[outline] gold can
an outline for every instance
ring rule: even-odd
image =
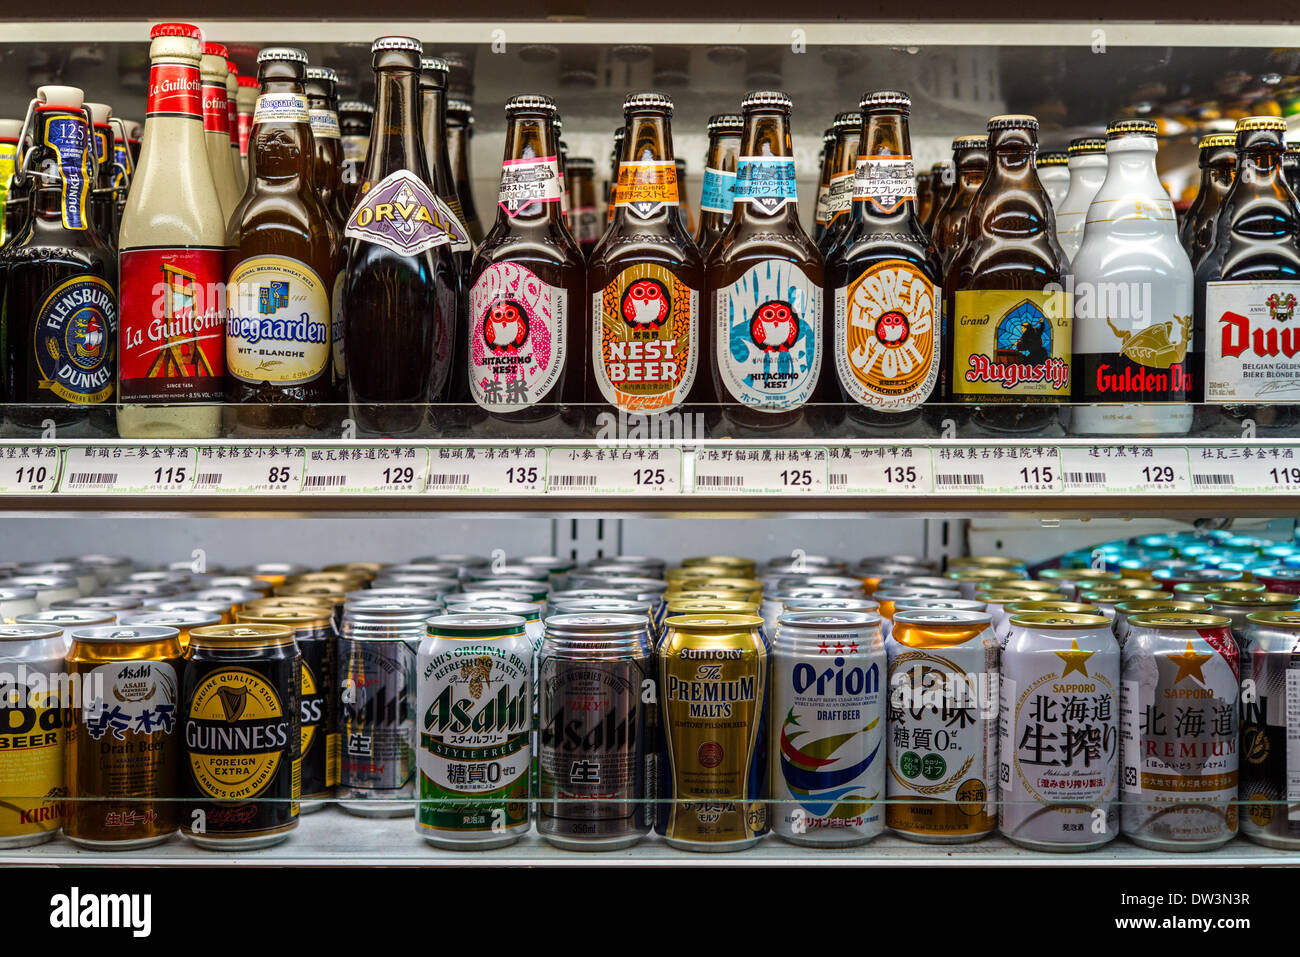
[[[1044,591],[1028,591],[1000,587],[1003,583],[986,589],[981,589],[976,592],[976,600],[980,600],[990,604],[1005,604],[1013,602],[1032,600],[1063,601],[1068,600],[1066,594],[1060,590]]]
[[[230,588],[211,588],[196,592],[189,596],[187,600],[203,602],[221,602],[227,604],[231,614],[243,608],[247,603],[261,599],[264,595],[261,591]]]
[[[265,595],[270,595],[273,587],[271,582],[264,579],[241,575],[224,575],[216,577],[205,583],[205,588],[220,589],[235,589],[243,591],[257,591]]]
[[[682,568],[699,567],[714,567],[730,569],[731,576],[741,578],[754,578],[757,566],[755,560],[737,556],[700,556],[684,559],[681,563]]]
[[[1027,573],[1027,563],[1022,559],[1013,556],[993,555],[984,555],[980,556],[964,556],[950,559],[948,565],[950,569],[971,568],[981,568],[1016,572],[1021,574],[1017,577],[1024,577]]]
[[[732,592],[738,599],[756,602],[761,602],[763,593],[763,586],[760,581],[750,578],[719,578],[711,580],[707,588]]]
[[[1096,615],[1100,613],[1100,607],[1094,603],[1074,601],[1042,600],[1031,600],[1006,604],[1004,608],[1008,615],[1041,613],[1091,615]]]
[[[671,585],[687,581],[706,581],[716,578],[734,577],[734,569],[725,566],[705,565],[673,568],[665,570],[664,579]]]
[[[361,575],[370,581],[377,577],[387,566],[383,563],[378,562],[356,561],[326,566],[322,571],[331,572],[344,572]]]
[[[1024,579],[1007,579],[994,582],[990,589],[979,589],[979,591],[990,590],[1024,593],[1026,597],[1044,594],[1059,594],[1059,587],[1055,582]]]
[[[333,571],[319,571],[303,573],[287,580],[284,584],[315,583],[321,583],[336,584],[344,587],[348,591],[353,591],[367,587],[372,578],[364,575],[347,572]]]
[[[996,587],[1007,581],[1014,580],[1026,580],[1027,576],[1024,572],[1008,569],[965,567],[946,571],[942,576],[952,582],[952,586],[960,591],[961,597],[973,599],[976,592],[990,586]]]
[[[668,616],[703,614],[722,614],[757,615],[759,610],[758,603],[732,599],[709,597],[678,597],[667,601],[666,612]]]
[[[220,616],[214,613],[147,611],[123,617],[119,622],[122,626],[130,628],[143,627],[163,627],[175,629],[178,633],[178,640],[183,654],[189,649],[190,633],[193,628],[210,626],[222,623]]]
[[[295,563],[275,562],[267,562],[234,570],[234,574],[238,576],[246,576],[268,582],[273,586],[278,586],[286,582],[289,578],[306,573],[312,570],[309,566]]]

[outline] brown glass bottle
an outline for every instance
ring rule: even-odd
[[[313,167],[313,180],[322,204],[329,213],[328,223],[335,279],[330,293],[331,309],[331,334],[332,402],[345,402],[344,386],[342,289],[346,271],[346,250],[342,235],[351,210],[344,205],[342,178],[343,155],[336,97],[337,73],[329,68],[308,68],[305,75],[305,90],[308,101],[315,151]]]
[[[588,294],[591,298],[586,396],[593,409],[642,414],[665,412],[688,402],[715,406],[705,339],[701,334],[700,303],[704,273],[700,252],[682,224],[670,126],[673,101],[659,93],[636,93],[624,99],[625,131],[619,168],[614,221],[591,254],[588,269]]]
[[[1300,143],[1288,142],[1286,148],[1283,159],[1284,176],[1293,193],[1300,197]]]
[[[1179,235],[1180,243],[1187,252],[1194,270],[1207,250],[1214,245],[1215,227],[1219,208],[1235,177],[1236,164],[1235,133],[1215,133],[1204,136],[1200,141],[1198,162],[1201,172],[1198,192],[1184,219]]]
[[[113,131],[111,121],[111,108],[105,104],[87,103],[86,107],[91,111],[93,123],[92,130],[92,139],[96,170],[95,182],[91,200],[91,215],[95,230],[110,248],[115,249],[119,219],[117,196],[114,190]]]
[[[862,114],[857,110],[842,112],[836,115],[833,126],[837,138],[832,148],[830,177],[826,199],[827,227],[819,243],[819,247],[828,264],[834,256],[836,247],[847,232],[852,220],[851,212],[853,204],[855,175],[862,125]]]
[[[342,154],[342,171],[341,175],[344,204],[350,212],[357,199],[370,141],[374,109],[370,103],[353,100],[338,103]]]
[[[947,401],[973,405],[971,422],[979,428],[999,432],[1032,433],[1059,427],[1059,405],[1070,398],[1072,303],[1064,290],[1067,267],[1057,237],[1052,204],[1035,171],[1038,120],[1027,115],[1004,115],[989,120],[989,170],[971,207],[967,241],[951,262],[944,281],[946,354],[950,356]]]
[[[610,177],[606,184],[605,195],[606,206],[605,219],[607,226],[613,223],[617,199],[618,172],[623,146],[623,141],[626,131],[624,127],[620,127],[614,131],[613,140],[613,145],[610,156]]]
[[[930,173],[923,172],[916,175],[916,205],[918,221],[923,224],[927,221],[934,203],[934,193]]]
[[[975,196],[984,180],[988,168],[987,135],[959,136],[953,142],[955,180],[936,216],[930,233],[945,270],[966,239],[969,212]]]
[[[446,137],[453,179],[462,214],[462,220],[470,235],[471,240],[476,244],[484,239],[484,228],[475,206],[471,178],[473,169],[470,157],[470,149],[474,128],[472,106],[467,100],[451,98],[446,103]]]
[[[246,406],[233,411],[238,427],[257,431],[323,426],[327,412],[318,406],[333,399],[332,311],[331,298],[337,270],[337,246],[331,231],[331,216],[315,183],[317,156],[305,86],[307,53],[292,47],[263,48],[258,55],[259,94],[249,145],[249,187],[232,214],[227,238],[227,323],[226,352],[228,401]]]
[[[700,205],[699,227],[695,235],[695,242],[706,259],[731,218],[734,201],[736,166],[744,124],[743,118],[738,114],[717,114],[710,117],[707,125],[708,143]]]
[[[603,228],[596,202],[595,182],[594,178],[595,162],[590,157],[574,157],[569,159],[568,178],[571,230],[584,256],[588,255],[598,242]]]
[[[818,155],[819,178],[814,211],[814,229],[812,235],[813,241],[819,244],[826,230],[827,218],[826,211],[831,168],[830,164],[835,136],[833,128],[829,126],[823,133],[822,146]]]
[[[955,179],[952,164],[947,162],[940,162],[932,165],[930,173],[930,179],[932,194],[932,201],[927,216],[921,221],[927,232],[931,232],[938,212],[945,202],[954,184]]]

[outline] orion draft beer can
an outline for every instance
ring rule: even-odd
[[[48,625],[0,624],[0,848],[24,847],[49,841],[60,829],[67,792],[65,784],[65,740],[62,676],[67,645],[62,628]]]
[[[1241,652],[1242,671],[1240,797],[1244,813],[1241,819],[1241,832],[1252,841],[1267,846],[1293,850],[1300,847],[1300,612],[1292,610],[1255,611],[1248,616]]]

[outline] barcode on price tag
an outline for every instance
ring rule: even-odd
[[[306,467],[301,490],[309,494],[346,495],[392,494],[424,492],[429,460],[428,450],[422,447],[394,446],[371,447],[307,448],[306,453]]]
[[[134,494],[187,493],[193,489],[196,475],[197,448],[182,446],[103,446],[93,447],[76,446],[66,449],[62,477],[59,488],[60,494]]]
[[[1125,444],[1127,445],[1065,446],[1061,451],[1065,491],[1131,494],[1153,494],[1185,492],[1190,490],[1187,451],[1184,447]]]
[[[52,492],[56,486],[60,473],[61,449],[56,446],[6,446],[0,449],[0,494],[27,494]]]
[[[979,494],[1056,493],[1062,490],[1061,459],[1056,446],[989,446],[971,447],[941,447],[933,450],[934,492],[961,492]]]
[[[837,447],[829,449],[828,480],[828,491],[835,494],[918,494],[931,492],[933,484],[933,472],[930,449],[924,446],[910,447]]]
[[[302,448],[250,446],[210,446],[199,448],[195,491],[213,494],[298,494],[302,489],[306,463],[306,451]]]
[[[825,494],[828,489],[828,450],[824,448],[702,448],[695,451],[693,492],[698,493],[761,494]]]
[[[1300,491],[1300,448],[1283,446],[1253,447],[1218,446],[1214,447],[1192,447],[1188,449],[1192,490],[1198,492],[1239,492],[1245,494],[1271,494]]]
[[[626,494],[663,495],[679,494],[682,489],[682,453],[680,449],[664,447],[622,448],[565,448],[550,448],[547,458],[546,489],[547,494]]]
[[[426,491],[433,494],[490,495],[545,491],[546,449],[533,446],[495,447],[479,446],[475,447],[438,447],[430,450],[430,463]]]

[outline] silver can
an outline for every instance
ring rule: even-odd
[[[1049,613],[1054,614],[1100,614],[1100,609],[1094,604],[1084,602],[1051,600],[1028,600],[1001,605],[999,620],[993,627],[1000,646],[1004,648],[1011,635],[1011,618],[1019,614]]]
[[[852,846],[867,842],[883,831],[886,751],[886,695],[884,689],[887,662],[878,614],[826,611],[787,611],[779,618],[771,648],[771,720],[769,768],[773,806],[772,831],[791,843],[821,847]]]
[[[141,600],[131,596],[93,595],[54,603],[50,606],[50,610],[81,609],[96,610],[111,614],[119,619],[124,615],[129,615],[140,610],[142,606]]]
[[[408,564],[440,565],[456,567],[458,576],[462,579],[467,579],[473,574],[490,566],[492,560],[487,557],[478,555],[449,553],[449,554],[418,557]]]
[[[1120,651],[1107,618],[1099,615],[1038,612],[1012,615],[1010,639],[1002,650],[999,689],[999,832],[1013,843],[1043,851],[1082,851],[1100,847],[1117,837],[1119,825],[1118,798]]]
[[[449,593],[442,596],[441,601],[449,612],[455,610],[455,606],[467,604],[483,600],[503,600],[528,602],[533,600],[528,591],[514,591],[490,589],[474,589],[465,591]]]
[[[837,598],[842,599],[850,597],[835,589],[804,586],[792,587],[788,586],[777,591],[765,590],[760,606],[760,615],[763,619],[766,632],[771,635],[775,629],[778,621],[789,602],[807,599]]]
[[[0,585],[0,624],[13,624],[19,616],[39,611],[41,607],[37,602],[35,589],[12,587],[5,585]]]
[[[66,732],[63,721],[65,658],[69,645],[61,627],[40,624],[0,624],[0,848],[22,847],[42,843],[54,837],[60,830],[67,793],[65,773]]]
[[[263,596],[271,595],[274,585],[268,580],[248,576],[234,575],[219,575],[206,582],[204,590],[212,589],[259,592]]]
[[[651,600],[627,598],[607,598],[567,599],[560,601],[552,601],[551,606],[554,615],[581,614],[609,615],[641,615],[645,617],[652,647],[656,646],[660,632],[655,614],[657,603]]]
[[[1149,599],[1119,602],[1115,606],[1115,616],[1113,620],[1113,626],[1116,638],[1122,648],[1126,641],[1129,633],[1128,617],[1137,614],[1156,614],[1190,612],[1209,612],[1215,614],[1225,613],[1202,603],[1170,599]],[[1234,639],[1239,634],[1234,628]]]
[[[1241,734],[1240,798],[1244,813],[1240,821],[1242,833],[1257,844],[1291,850],[1300,849],[1300,611],[1292,610],[1257,611],[1248,616],[1241,652],[1242,707]]]
[[[876,588],[887,591],[897,588],[905,589],[910,588],[932,588],[944,590],[950,590],[954,588],[954,584],[951,579],[931,575],[918,574],[914,575],[892,576],[880,580]]]
[[[426,592],[433,592],[440,596],[459,591],[459,580],[437,575],[409,572],[395,572],[389,569],[371,581],[371,589],[384,589],[401,586],[412,586]]]
[[[1251,592],[1228,591],[1208,593],[1205,597],[1209,605],[1198,610],[1229,617],[1233,636],[1244,653],[1249,615],[1257,612],[1280,611],[1290,611],[1300,608],[1300,595],[1278,592]]]
[[[561,590],[567,588],[567,576],[576,566],[576,562],[556,556],[548,555],[533,555],[507,560],[507,564],[545,572],[547,581],[554,590]]]
[[[0,581],[0,587],[8,589],[21,589],[34,591],[38,607],[43,610],[55,602],[81,597],[81,592],[76,578],[62,576],[13,576]]]
[[[70,557],[57,559],[92,568],[102,586],[117,581],[124,580],[133,569],[133,563],[131,559],[119,556],[93,555]]]
[[[20,564],[15,572],[15,576],[42,576],[67,577],[76,580],[81,596],[93,595],[101,585],[93,569],[73,561],[57,561],[55,562],[31,563]]]
[[[87,609],[49,609],[21,616],[16,621],[20,624],[42,624],[67,630],[67,629],[110,625],[115,624],[116,616],[112,613]]]

